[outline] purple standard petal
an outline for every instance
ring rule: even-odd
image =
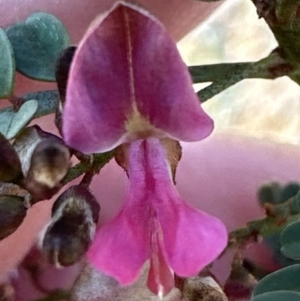
[[[145,261],[149,258],[151,265],[148,284],[150,289],[156,292],[167,293],[172,285],[170,278],[171,273],[167,265],[181,276],[190,276],[195,275],[206,265],[216,258],[227,244],[227,232],[221,221],[189,206],[180,198],[172,181],[171,171],[168,163],[165,150],[159,139],[155,138],[149,138],[145,140],[137,140],[129,145],[127,154],[128,172],[130,184],[124,207],[116,218],[102,228],[96,235],[95,241],[88,254],[89,259],[97,268],[119,280],[123,284],[128,284],[137,279],[140,269]]]
[[[154,126],[165,132],[168,136],[176,140],[187,141],[194,141],[204,139],[212,132],[214,125],[212,120],[202,109],[198,98],[193,89],[191,77],[185,64],[182,60],[175,43],[161,23],[152,16],[146,17],[137,11],[131,10],[128,18],[131,25],[131,29],[130,33],[132,48],[132,68],[135,90],[135,97],[139,112]],[[143,27],[138,25],[143,23]]]
[[[67,90],[66,101],[63,114],[63,132],[65,141],[71,146],[85,153],[97,152],[101,152],[111,148],[120,141],[125,133],[125,126],[126,116],[130,114],[132,103],[131,96],[126,34],[126,28],[124,27],[123,14],[121,7],[112,12],[108,12],[100,16],[92,24],[79,45],[72,63],[69,75]]]
[[[191,141],[203,139],[210,134],[213,128],[213,122],[202,110],[198,99],[193,90],[190,75],[177,50],[176,46],[162,25],[152,16],[147,12],[131,4],[120,2],[112,10],[98,17],[87,32],[80,44],[76,52],[69,75],[66,101],[63,118],[63,131],[65,140],[69,145],[86,153],[107,151],[124,142],[153,135],[161,137],[166,135],[180,140]]]

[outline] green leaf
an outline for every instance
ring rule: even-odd
[[[300,242],[294,242],[296,243],[292,243],[282,246],[280,249],[281,252],[285,257],[296,260],[300,260]]]
[[[4,30],[0,28],[0,51],[1,55],[0,66],[0,98],[5,98],[9,96],[12,92],[14,87],[15,71],[15,64],[13,50],[10,42]]]
[[[66,29],[60,21],[53,15],[46,13],[39,12],[33,14],[24,22],[17,23],[6,30],[9,39],[13,48],[15,56],[17,70],[30,78],[47,81],[55,81],[55,65],[61,51],[70,45],[70,39]]]
[[[300,274],[300,264],[296,264],[279,270],[268,275],[261,280],[253,290],[253,297],[267,292],[274,291],[288,290],[293,291],[300,292],[300,280],[299,282]]]
[[[281,202],[285,202],[286,201],[297,194],[299,192],[300,188],[300,187],[299,183],[295,182],[290,182],[282,188],[281,197]]]
[[[57,107],[59,103],[59,94],[57,90],[47,90],[45,91],[41,91],[30,93],[28,93],[22,96],[22,97],[25,101],[29,101],[33,99],[37,100],[38,104],[38,108],[34,116],[34,118],[38,118],[52,113],[55,113]]]
[[[38,106],[38,102],[35,100],[31,100],[24,103],[21,107],[18,112],[14,112],[13,108],[11,107],[0,110],[0,131],[7,139],[11,139],[15,137],[23,127],[27,125],[36,113]]]
[[[288,291],[277,291],[275,292],[270,292],[259,295],[250,300],[252,301],[299,301],[300,299],[300,293]]]
[[[293,259],[300,259],[300,221],[299,221],[292,223],[287,226],[281,231],[279,239],[281,246],[282,244],[281,251],[286,257]]]

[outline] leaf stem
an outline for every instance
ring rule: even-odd
[[[99,172],[103,166],[109,162],[114,156],[115,152],[113,150],[108,152],[100,154],[95,154],[93,155],[93,159],[91,162],[87,161],[83,161],[77,164],[70,169],[65,177],[62,182],[63,186],[64,185],[82,175],[91,171],[93,172],[93,175]],[[91,179],[88,180],[91,181]]]

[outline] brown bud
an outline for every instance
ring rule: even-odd
[[[43,242],[43,249],[48,261],[58,266],[66,266],[71,265],[79,261],[86,252],[92,242],[95,232],[99,214],[100,207],[96,200],[86,187],[80,186],[73,186],[66,191],[58,198],[53,207],[52,212],[52,221],[46,232]]]
[[[5,182],[9,182],[18,183],[22,178],[23,177],[21,168],[21,164],[18,156],[16,152],[13,147],[5,137],[0,133],[0,181]]]
[[[18,155],[19,159],[20,159],[22,171],[24,176],[26,176],[30,167],[30,163],[32,154],[34,150],[38,143],[40,143],[43,139],[44,138],[40,135],[43,131],[38,126],[34,126],[32,127],[28,127],[23,129],[18,135],[15,139],[14,143],[13,144],[15,150]]]
[[[57,139],[50,138],[48,139],[43,139],[35,148],[32,154],[30,166],[28,173],[25,178],[25,187],[32,195],[35,201],[51,198],[61,187],[60,182],[66,174],[70,166],[70,153],[67,147],[63,143],[63,142]]]
[[[0,239],[2,239],[13,233],[22,223],[26,215],[27,209],[24,204],[24,198],[16,196],[10,195],[2,195],[0,198]]]

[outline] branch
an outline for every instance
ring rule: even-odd
[[[273,79],[281,76],[293,74],[295,71],[295,67],[284,59],[282,58],[280,50],[276,49],[267,57],[259,61],[255,62],[229,63],[216,64],[212,65],[194,66],[188,67],[194,83],[212,82],[212,84],[201,90],[197,93],[201,101],[204,102],[221,92],[244,79],[252,78]]]
[[[253,241],[253,238],[257,239],[257,237],[262,236],[262,237],[271,235],[275,234],[279,231],[284,227],[293,222],[300,220],[300,191],[297,195],[291,198],[285,202],[281,204],[274,205],[269,203],[265,204],[266,217],[264,218],[247,223],[246,227],[241,228],[231,232],[229,235],[229,242],[227,248],[228,249],[235,247],[238,247],[250,241]]]
[[[100,154],[95,154],[94,153],[92,162],[87,161],[83,161],[74,166],[70,169],[65,177],[62,182],[63,186],[69,182],[90,171],[93,171],[93,174],[98,173],[104,166],[106,164],[113,158],[115,153],[114,150],[112,151]]]

